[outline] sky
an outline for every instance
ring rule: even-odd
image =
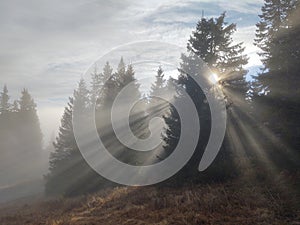
[[[22,88],[28,88],[36,102],[45,144],[49,141],[49,137],[58,129],[64,107],[81,77],[94,61],[117,46],[136,41],[142,41],[146,40],[161,41],[185,47],[188,40],[204,10],[204,17],[218,17],[222,12],[227,11],[227,22],[237,24],[237,31],[234,36],[235,42],[243,42],[250,60],[247,66],[249,76],[256,73],[261,63],[257,54],[258,49],[252,44],[255,34],[255,25],[259,19],[258,15],[264,0],[189,0],[185,1],[171,0],[142,0],[138,1],[126,0],[115,1],[99,0],[53,0],[49,1],[43,0],[0,0],[0,86],[7,84],[11,100],[18,99]]]

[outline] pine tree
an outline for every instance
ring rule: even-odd
[[[299,47],[300,30],[298,24],[298,19],[300,12],[299,1],[290,0],[286,1],[274,0],[266,0],[260,16],[260,21],[257,25],[256,38],[255,43],[261,50],[260,54],[263,64],[262,72],[256,76],[255,87],[252,98],[255,105],[253,113],[265,127],[271,131],[273,138],[266,136],[264,141],[266,149],[272,149],[270,154],[273,161],[281,168],[286,168],[295,166],[299,157],[299,148],[300,144],[299,139],[299,130],[295,124],[299,123],[298,115],[300,111],[299,103],[300,99],[300,93],[298,88],[300,84],[299,71],[299,63],[300,56],[299,52],[300,46]],[[292,154],[281,150],[288,148],[294,149]]]
[[[108,61],[103,69],[104,80],[107,81],[103,85],[103,87],[101,93],[101,103],[102,110],[110,108],[113,102],[119,91],[119,82],[117,78],[123,74],[124,77],[125,71],[125,65],[122,57],[121,59],[118,67],[118,71],[116,73],[112,73],[113,71]]]
[[[178,79],[178,85],[185,89],[193,101],[197,109],[202,131],[200,134],[199,141],[194,155],[178,176],[182,178],[201,177],[207,176],[210,180],[220,180],[225,179],[233,174],[232,168],[226,168],[227,165],[231,165],[229,148],[224,143],[222,149],[217,158],[215,163],[201,176],[197,173],[197,168],[208,139],[211,121],[209,107],[204,93],[190,75],[197,76],[204,76],[200,72],[204,69],[199,64],[198,57],[202,59],[219,77],[219,82],[228,98],[235,102],[235,110],[242,106],[240,102],[245,102],[248,89],[248,85],[245,80],[246,70],[242,69],[247,62],[247,58],[244,54],[244,49],[242,43],[234,44],[232,36],[236,28],[236,24],[231,24],[227,25],[225,21],[225,12],[220,17],[208,19],[202,18],[198,23],[195,30],[191,36],[187,48],[190,55],[182,55],[182,61],[180,71],[180,75]],[[171,116],[165,119],[166,124],[168,125],[166,141],[166,151],[170,147],[175,146],[179,136],[178,121],[178,117],[171,107]],[[185,101],[179,90],[178,93],[177,102]],[[200,74],[192,74],[196,71]]]
[[[24,141],[26,142],[33,143],[35,146],[35,151],[41,151],[42,147],[42,134],[38,117],[36,107],[34,100],[31,96],[27,89],[23,89],[21,95],[21,97],[19,101],[19,111],[20,123],[21,121],[23,128],[22,128],[24,136],[25,137],[29,136],[28,135],[28,130],[30,130],[30,136],[29,140]]]
[[[90,103],[89,98],[89,92],[86,86],[86,84],[83,78],[81,78],[79,82],[78,87],[74,92],[73,97],[74,95],[74,110],[76,110],[81,113],[85,113],[87,109],[88,108]]]
[[[42,153],[43,147],[42,145],[43,137],[38,116],[37,114],[36,105],[33,99],[27,89],[22,89],[21,96],[19,102],[19,109],[17,113],[17,119],[18,123],[16,127],[18,128],[17,134],[19,138],[18,142],[20,146],[19,151],[20,159],[24,159],[20,164],[24,166],[24,168],[29,168],[28,174],[35,174],[41,176],[41,171],[37,171],[41,168]]]
[[[292,10],[296,7],[297,1],[293,0],[265,0],[265,3],[261,10],[262,10],[262,14],[260,16],[260,22],[256,24],[257,29],[256,34],[255,44],[262,50],[259,54],[264,65],[267,66],[267,65],[272,54],[271,53],[272,42],[278,34],[281,28],[288,28],[290,22],[288,18]]]
[[[261,50],[259,54],[264,65],[263,70],[256,79],[257,79],[259,88],[258,92],[268,93],[270,98],[271,96],[275,98],[289,95],[290,91],[294,89],[290,85],[295,84],[295,78],[293,75],[293,70],[297,64],[297,60],[299,56],[298,50],[299,46],[297,39],[299,31],[297,33],[297,12],[299,15],[299,2],[292,0],[283,1],[277,0],[266,0],[264,5],[262,8],[262,13],[260,16],[261,21],[255,26],[257,26],[255,43]],[[297,85],[292,86],[297,88]]]
[[[212,71],[217,74],[220,83],[224,86],[229,89],[227,94],[235,95],[239,95],[241,99],[245,99],[247,96],[247,92],[249,88],[248,84],[245,79],[247,71],[242,67],[248,63],[248,59],[244,52],[245,48],[243,47],[243,43],[234,44],[232,36],[236,29],[236,24],[231,24],[227,25],[225,21],[225,12],[221,16],[215,19],[207,19],[203,18],[198,23],[196,29],[191,36],[188,45],[188,49],[190,52],[195,54],[208,64]]]
[[[36,103],[35,105],[34,101],[29,93],[27,89],[23,89],[21,93],[21,97],[19,101],[20,107],[20,111],[35,111],[36,109]]]
[[[11,155],[13,155],[12,149],[13,145],[11,140],[15,138],[15,136],[13,136],[13,131],[11,122],[11,117],[9,111],[10,106],[9,102],[8,90],[5,84],[1,93],[0,98],[0,176],[1,178],[0,185],[7,185],[7,182],[9,182],[9,178],[7,178],[7,174],[8,172],[11,168],[12,167],[8,165],[11,160]]]
[[[150,100],[148,106],[148,112],[150,117],[161,117],[166,114],[167,108],[168,110],[168,105],[167,101],[156,97],[159,96],[164,96],[162,97],[168,98],[168,94],[173,94],[168,92],[166,85],[166,81],[164,78],[164,72],[160,65],[159,67],[156,74],[154,83],[151,86],[150,92],[149,97],[150,95]]]
[[[8,112],[10,108],[9,99],[7,86],[5,85],[4,85],[2,93],[1,91],[0,100],[0,114],[3,114]]]
[[[150,96],[154,96],[156,95],[163,94],[165,90],[165,82],[163,70],[161,67],[160,65],[157,71],[157,75],[155,76],[155,80],[153,84],[151,85]]]
[[[120,61],[117,68],[117,72],[115,74],[115,81],[116,79],[119,83],[119,84],[123,82],[124,84],[123,80],[125,76],[126,72],[126,65],[125,65],[123,57],[121,57]]]
[[[66,178],[65,173],[70,165],[66,164],[66,160],[70,157],[70,151],[71,151],[77,148],[76,143],[73,132],[72,117],[73,104],[73,100],[71,97],[68,104],[65,108],[64,113],[61,120],[61,127],[59,128],[59,132],[58,136],[53,144],[55,151],[50,153],[49,166],[49,173],[45,176],[46,182],[45,190],[47,194],[64,194],[68,186]]]
[[[124,146],[116,137],[110,121],[111,121],[111,109],[116,97],[127,85],[131,84],[130,93],[124,94],[123,92],[122,97],[123,101],[117,106],[121,111],[123,107],[128,107],[128,103],[132,101],[137,101],[141,99],[141,94],[139,90],[139,86],[140,86],[135,77],[135,73],[132,65],[127,66],[124,62],[123,58],[120,59],[117,70],[114,74],[110,75],[109,78],[104,85],[102,94],[100,108],[97,114],[97,124],[99,136],[103,140],[104,144],[110,152],[115,157],[120,160],[127,163],[136,165],[139,161],[138,152],[130,149]],[[140,102],[134,106],[132,110],[129,118],[121,118],[124,119],[129,120],[131,130],[135,135],[139,137],[144,136],[146,131],[145,114],[145,108],[144,104]],[[109,73],[111,73],[112,69],[108,69]],[[103,68],[106,70],[107,66]]]
[[[113,68],[110,66],[109,62],[106,62],[106,63],[103,69],[103,81],[106,81],[108,79],[112,76]]]
[[[99,96],[99,92],[101,89],[103,84],[101,78],[101,74],[97,71],[97,67],[95,66],[93,73],[91,73],[91,94],[90,99],[91,97],[91,102],[96,104],[97,107],[98,103],[97,105]]]
[[[75,90],[72,99],[71,97],[65,110],[62,118],[58,136],[54,144],[54,152],[50,153],[49,168],[49,173],[45,176],[46,182],[46,193],[49,195],[60,195],[71,196],[94,191],[106,185],[104,179],[91,169],[82,156],[76,143],[75,136],[74,136],[72,120],[73,114],[73,110],[79,110],[80,113],[84,113],[89,105],[88,91],[85,84],[85,80],[81,79],[76,90]]]
[[[16,113],[17,112],[19,111],[19,105],[17,100],[15,100],[12,105],[12,112]]]
[[[105,82],[111,78],[113,69],[111,67],[108,61],[105,65],[103,68],[103,72],[98,74],[96,66],[94,71],[91,75],[92,80],[91,85],[91,101],[92,103],[96,103],[96,108],[97,110],[100,106],[102,93],[105,85]]]

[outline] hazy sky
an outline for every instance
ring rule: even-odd
[[[58,128],[63,109],[82,75],[96,59],[116,46],[139,40],[157,40],[185,46],[188,39],[197,22],[201,18],[202,10],[204,10],[205,17],[219,16],[223,11],[227,11],[227,21],[237,23],[238,30],[235,36],[235,41],[243,41],[250,59],[248,66],[251,72],[256,70],[260,63],[253,42],[255,27],[263,0],[205,0],[189,1],[167,0],[115,1],[97,0],[16,0],[0,0],[0,86],[7,84],[12,100],[18,97],[22,87],[28,88],[38,105],[38,111],[46,142],[51,133]]]

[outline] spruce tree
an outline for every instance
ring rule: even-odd
[[[138,164],[139,152],[128,148],[123,145],[117,138],[112,127],[111,120],[111,109],[114,102],[117,96],[128,84],[132,83],[132,88],[130,89],[130,93],[124,94],[123,92],[122,96],[123,102],[119,103],[118,107],[121,111],[123,107],[128,107],[128,103],[132,101],[137,101],[141,99],[141,94],[139,90],[139,84],[136,79],[134,69],[132,65],[126,65],[122,57],[115,73],[111,75],[104,85],[102,93],[101,100],[100,108],[98,112],[97,121],[98,132],[100,137],[103,141],[105,145],[112,155],[118,159],[124,162],[135,165]],[[145,105],[140,102],[132,108],[129,118],[121,118],[129,121],[131,130],[137,137],[145,136],[146,131],[145,114]],[[107,70],[105,65],[103,73]],[[111,73],[112,69],[108,69],[109,73]]]
[[[216,19],[211,18],[211,19],[202,18],[198,23],[196,29],[190,37],[188,44],[188,49],[190,53],[193,53],[199,57],[205,62],[206,62],[211,69],[219,78],[219,82],[228,89],[227,95],[236,95],[240,96],[240,99],[245,99],[247,96],[247,92],[249,88],[248,84],[245,79],[247,71],[243,67],[248,63],[248,59],[244,52],[245,48],[243,47],[243,43],[234,44],[233,39],[233,35],[236,30],[236,24],[227,24],[225,21],[226,14],[224,13]]]
[[[270,157],[280,169],[287,168],[297,167],[299,156],[299,130],[296,124],[299,123],[299,115],[300,109],[299,105],[300,97],[299,87],[300,83],[299,72],[299,63],[300,56],[299,51],[300,47],[299,44],[300,32],[298,24],[298,19],[300,11],[299,5],[299,1],[290,0],[286,1],[272,0],[266,0],[260,16],[260,21],[257,25],[256,38],[255,43],[261,50],[260,54],[263,65],[262,71],[255,77],[255,89],[253,93],[253,101],[255,105],[253,112],[265,129],[271,131],[272,136],[264,134],[264,147],[269,150]],[[283,151],[283,149],[291,149],[294,151]]]
[[[73,114],[73,110],[77,110],[84,115],[85,111],[90,104],[89,100],[88,91],[86,87],[85,81],[81,79],[76,90],[75,90],[72,99],[71,97],[65,110],[62,118],[58,136],[54,144],[54,152],[50,153],[49,168],[49,173],[45,176],[46,182],[46,188],[45,190],[48,195],[60,195],[71,196],[94,191],[106,185],[103,178],[90,168],[82,156],[76,143],[75,136],[74,136],[72,120]]]
[[[198,23],[195,30],[191,36],[187,46],[188,50],[188,55],[182,55],[182,61],[180,71],[180,75],[178,79],[178,85],[185,89],[193,101],[196,107],[200,121],[201,126],[201,130],[198,144],[194,155],[178,176],[185,178],[198,177],[197,168],[209,136],[210,126],[211,121],[209,107],[204,93],[191,77],[190,75],[197,76],[202,76],[201,71],[202,67],[197,60],[198,57],[204,61],[219,78],[218,82],[222,87],[224,92],[231,101],[235,101],[235,110],[242,106],[240,102],[245,102],[248,89],[248,85],[245,79],[246,71],[243,67],[247,62],[247,58],[244,54],[244,49],[242,43],[234,44],[232,36],[236,28],[236,24],[227,24],[225,21],[225,12],[220,17],[208,19],[202,18]],[[216,162],[203,174],[211,180],[221,180],[227,178],[233,174],[232,168],[225,167],[231,167],[232,163],[228,146],[223,144],[221,151],[217,157]],[[179,136],[179,128],[172,123],[179,124],[178,116],[171,107],[171,117],[165,119],[167,125],[168,125],[166,141],[166,151],[170,147],[175,146]],[[177,102],[185,101],[179,90],[178,93]],[[196,66],[200,66],[197,70],[192,68]],[[193,74],[194,71],[199,71],[199,74]]]
[[[161,66],[160,65],[157,71],[157,74],[156,74],[154,83],[151,85],[150,96],[154,96],[159,94],[163,94],[163,93],[165,89],[165,82],[166,82],[164,78],[164,72]]]
[[[91,101],[92,103],[96,103],[96,109],[100,108],[101,98],[104,86],[106,81],[111,78],[113,69],[111,67],[108,61],[105,65],[103,68],[103,72],[101,73],[98,72],[96,66],[94,70],[94,71],[91,75],[92,82],[91,83]]]
[[[31,96],[27,89],[23,89],[21,95],[19,102],[19,120],[22,125],[20,125],[20,128],[22,133],[21,137],[25,137],[24,143],[31,144],[33,144],[31,151],[40,152],[42,149],[42,134],[40,126],[39,119],[37,114],[36,105],[33,98]],[[30,132],[27,131],[30,130]]]
[[[9,99],[8,90],[6,85],[4,85],[3,90],[1,93],[0,98],[0,113],[3,114],[8,112],[10,108]]]
[[[150,115],[150,117],[161,117],[166,114],[167,108],[168,110],[168,104],[165,100],[155,97],[161,95],[166,98],[168,98],[168,92],[166,85],[166,81],[164,78],[164,72],[161,66],[158,67],[157,74],[156,74],[154,83],[151,86],[150,92],[149,97],[150,95],[150,100],[148,106],[148,110],[147,110]]]
[[[18,127],[17,135],[20,137],[18,141],[20,145],[19,150],[19,155],[23,162],[19,164],[24,166],[24,168],[29,168],[27,174],[29,176],[34,174],[37,175],[42,176],[42,170],[41,172],[43,148],[42,143],[43,137],[38,116],[37,113],[36,104],[27,89],[22,89],[21,96],[19,102],[19,110],[17,113],[17,119],[18,123],[16,127]]]
[[[17,146],[12,145],[12,140],[17,137],[13,136],[13,131],[11,122],[11,117],[9,111],[9,98],[7,86],[5,85],[2,92],[1,91],[0,100],[0,174],[1,178],[0,185],[7,185],[7,182],[9,182],[9,178],[7,178],[7,173],[11,168],[12,167],[8,165],[12,158],[11,156],[14,155],[13,149]]]
[[[71,97],[68,104],[65,108],[64,113],[61,120],[61,125],[59,129],[59,133],[58,136],[53,144],[55,151],[50,153],[49,166],[49,173],[45,176],[46,182],[45,190],[47,194],[64,194],[68,187],[68,182],[65,175],[66,171],[68,170],[70,165],[66,164],[66,160],[70,157],[70,152],[77,148],[76,143],[73,132],[72,117],[73,104],[73,100]]]
[[[91,97],[91,102],[96,104],[96,106],[98,106],[99,96],[99,92],[101,89],[103,84],[101,78],[101,74],[97,71],[97,67],[95,66],[93,73],[91,73],[91,92],[90,99]]]

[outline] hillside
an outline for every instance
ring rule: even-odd
[[[235,182],[231,182],[226,184],[200,185],[189,187],[174,188],[166,187],[122,187],[104,190],[94,194],[74,198],[36,199],[26,203],[24,200],[4,205],[0,208],[0,224],[10,225],[11,224],[30,224],[65,225],[70,224],[75,225],[96,224],[113,225],[117,224],[140,225],[145,224],[166,225],[170,224],[174,225],[189,224],[187,225],[200,224],[230,224],[245,225],[262,224],[295,225],[300,224],[300,214],[297,199],[297,195],[293,195],[290,190],[288,194],[275,188],[270,188],[264,185],[257,185],[243,184]]]
[[[0,204],[3,203],[15,200],[16,199],[28,198],[28,196],[42,196],[44,191],[44,181],[41,179],[38,179],[34,180],[30,180],[22,182],[7,186],[4,186],[0,187]]]

